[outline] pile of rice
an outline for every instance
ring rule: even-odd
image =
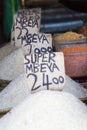
[[[47,91],[46,90],[44,91],[38,92],[34,94],[33,94],[25,99],[26,100],[14,108],[13,109],[13,110],[6,115],[0,119],[0,130],[87,130],[87,108],[82,102],[72,95],[68,93],[64,92],[50,91],[51,90]]]
[[[26,74],[22,74],[19,76],[10,83],[4,90],[0,92],[0,108],[1,112],[3,110],[9,109],[7,108],[12,108],[21,102],[24,101],[25,98],[29,95],[31,95],[31,93],[29,89],[30,86],[29,85],[27,81]],[[63,92],[67,92],[72,94],[78,98],[86,98],[87,96],[87,89],[84,88],[79,84],[74,81],[68,76],[66,76],[66,81],[65,86],[63,90]]]
[[[7,44],[1,48],[0,49],[0,60],[1,60],[6,56],[8,55],[16,49],[17,48],[11,45],[10,44],[9,42],[8,44]]]
[[[0,79],[5,80],[12,80],[18,76],[19,75],[23,73],[24,73],[24,59],[22,51],[22,49],[17,49],[11,53],[7,56],[3,58],[0,62]]]

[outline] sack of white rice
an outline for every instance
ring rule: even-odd
[[[31,92],[30,92],[26,76],[25,74],[22,74],[19,76],[8,85],[7,86],[2,92],[1,90],[0,97],[0,112],[2,113],[3,111],[7,111],[9,108],[9,110],[21,102],[29,95],[30,95]],[[66,75],[66,80],[65,87],[63,91],[65,91],[72,94],[78,98],[87,98],[87,89],[83,88],[80,84],[77,83],[67,76]]]
[[[14,80],[2,91],[1,90],[0,97],[0,110],[1,114],[3,111],[7,111],[9,108],[9,110],[18,104],[22,101],[29,95],[30,95],[30,93],[28,87],[27,80],[26,82],[27,79],[25,74],[23,74],[19,76]]]
[[[0,130],[87,130],[87,106],[85,106],[82,102],[72,95],[68,93],[64,92],[50,91],[45,90],[45,91],[38,92],[30,96],[23,102],[14,108],[13,109],[13,110],[0,119]]]
[[[21,49],[18,49],[14,51],[9,55],[7,56],[2,60],[0,62],[0,79],[5,80],[13,80],[15,78],[19,75],[23,73],[24,73],[24,63],[23,54]]]
[[[14,46],[10,45],[10,43],[9,43],[4,46],[0,48],[0,60],[1,60],[6,56],[10,54],[10,53],[16,49]]]
[[[68,92],[74,95],[79,98],[83,98],[81,99],[86,98],[87,98],[87,89],[83,87],[83,86],[78,83],[70,78],[69,76],[66,76],[66,80],[64,89],[63,90],[63,91]]]

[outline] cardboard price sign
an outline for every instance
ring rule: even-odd
[[[27,77],[27,79],[29,86],[29,91],[30,89],[31,93],[36,92],[42,90],[62,90],[64,86],[65,82],[65,74],[64,61],[64,57],[62,52],[53,52],[51,53],[45,53],[41,54],[43,53],[35,54],[35,53],[30,55],[26,55],[24,59],[25,69]]]
[[[15,42],[15,46],[17,47],[21,47],[21,39],[23,38],[29,33],[33,34],[34,32],[39,33],[40,26],[41,16],[41,9],[31,9],[29,10],[22,10],[18,12],[18,15],[16,19],[15,17],[15,21],[13,27],[14,25],[14,31],[12,28],[12,35],[11,39],[13,39],[14,36]],[[13,42],[12,43],[13,45]]]
[[[32,8],[34,9],[29,9],[19,10],[18,13],[18,17],[23,18],[29,19],[30,17],[32,19],[33,16],[37,21],[38,19],[37,23],[38,21],[38,26],[40,30],[41,15],[41,8]]]
[[[35,34],[29,34],[23,39],[22,40],[22,47],[24,55],[30,54],[33,53],[43,53],[52,52],[52,38],[51,34],[46,34],[42,33],[38,34],[34,33]]]

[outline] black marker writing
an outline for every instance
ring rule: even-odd
[[[33,79],[34,77],[34,82],[32,86],[31,91],[37,90],[37,89],[41,87],[41,85],[37,86],[36,85],[37,79],[37,75],[30,73],[27,77],[28,79],[31,75]]]

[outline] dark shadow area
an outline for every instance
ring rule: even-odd
[[[69,8],[77,11],[83,12],[87,12],[87,0],[60,0],[60,2]]]

